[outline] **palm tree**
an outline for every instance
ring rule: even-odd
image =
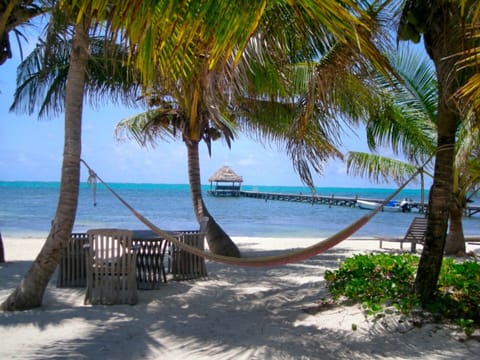
[[[457,131],[462,120],[465,116],[457,105],[455,96],[458,90],[464,86],[472,74],[472,69],[464,68],[458,69],[457,64],[460,54],[466,50],[472,49],[477,39],[465,36],[465,31],[461,24],[469,23],[471,16],[470,9],[474,7],[473,2],[467,3],[470,7],[463,11],[459,3],[445,0],[426,1],[408,0],[404,3],[398,32],[399,40],[411,40],[417,43],[422,33],[426,51],[433,62],[436,69],[439,95],[437,117],[437,145],[433,184],[429,196],[429,218],[424,249],[420,261],[415,283],[415,290],[424,303],[428,303],[434,294],[443,258],[449,213],[451,205],[453,190],[453,167],[455,155],[455,140]]]
[[[62,256],[73,227],[77,207],[80,178],[81,126],[84,89],[85,70],[88,58],[88,51],[89,39],[87,33],[90,24],[84,19],[75,25],[72,41],[72,49],[65,91],[65,137],[63,158],[59,197],[55,217],[50,231],[46,241],[40,252],[23,278],[12,294],[1,304],[1,309],[10,311],[30,309],[41,305],[45,289]]]
[[[205,55],[194,63],[202,70],[191,71],[197,76],[192,80],[200,84],[198,93],[192,93],[190,83],[185,87],[184,76],[173,78],[171,73],[157,75],[149,103],[156,106],[154,110],[120,122],[117,127],[117,132],[127,132],[142,145],[156,141],[166,135],[179,135],[188,148],[189,174],[193,205],[198,220],[206,216],[210,219],[207,225],[207,242],[214,253],[230,256],[239,256],[238,250],[231,240],[210,215],[202,199],[200,184],[200,169],[198,163],[198,142],[204,139],[210,151],[210,142],[221,136],[229,146],[234,137],[233,129],[238,125],[248,133],[252,132],[258,135],[257,139],[268,139],[284,145],[302,179],[313,188],[310,166],[319,173],[326,158],[340,156],[332,140],[340,138],[333,135],[339,127],[338,123],[329,120],[333,113],[329,109],[340,106],[324,94],[328,91],[345,94],[347,85],[349,91],[359,88],[359,94],[366,94],[365,84],[349,74],[353,64],[358,63],[359,57],[350,47],[343,45],[323,26],[313,21],[307,22],[299,17],[292,7],[284,3],[267,8],[257,30],[251,36],[236,67],[233,60],[228,59],[209,70]],[[307,111],[300,96],[304,95],[312,78],[317,79],[323,78],[323,98],[316,101],[316,105]],[[334,86],[334,78],[330,74],[329,81],[325,81],[325,75],[331,73],[335,68],[337,77],[341,74],[350,81]],[[320,55],[325,59],[315,66],[306,64],[299,66],[297,62],[301,60],[311,61]],[[343,101],[351,107],[360,105],[361,99],[355,105],[347,95]],[[189,105],[197,102],[194,120]],[[204,48],[192,50],[203,54],[208,53]],[[370,103],[371,96],[364,96],[365,103]],[[318,88],[314,86],[312,93],[319,94]]]
[[[56,25],[52,18],[48,40],[40,42],[32,52],[19,66],[17,80],[18,84],[11,110],[24,111],[32,114],[38,109],[39,118],[65,111],[65,146],[59,202],[53,226],[44,246],[22,283],[36,284],[27,292],[19,286],[1,307],[10,310],[34,307],[40,305],[46,283],[55,269],[55,265],[61,258],[67,240],[70,236],[75,218],[80,178],[81,116],[84,96],[86,95],[92,105],[96,105],[98,100],[107,95],[112,102],[118,99],[125,105],[133,105],[138,94],[138,86],[134,80],[135,72],[125,66],[122,56],[126,56],[121,45],[115,46],[109,44],[106,50],[104,37],[88,34],[87,25],[82,22],[75,26],[72,37],[57,35]],[[82,79],[77,79],[81,76],[76,71],[83,72]],[[75,106],[70,105],[73,98]],[[72,72],[76,75],[72,81]],[[68,84],[74,84],[74,90]],[[90,49],[90,55],[85,50]]]
[[[202,131],[191,131],[191,123],[188,113],[181,107],[183,102],[168,100],[189,95],[180,93],[185,87],[179,86],[178,91],[171,90],[170,95],[165,95],[160,99],[150,99],[149,104],[156,104],[154,109],[119,122],[116,127],[117,137],[121,137],[124,132],[138,141],[141,145],[154,144],[160,139],[167,137],[181,137],[187,148],[188,172],[191,195],[194,212],[198,222],[204,217],[209,218],[206,227],[206,238],[210,249],[213,253],[227,256],[240,257],[240,251],[234,243],[209,212],[203,200],[201,188],[201,183],[199,159],[199,143],[203,140],[210,150],[211,142],[223,135],[228,144],[232,141],[234,134],[232,130],[232,124],[228,122],[226,117],[219,113],[211,112],[212,109],[217,110],[219,106],[208,106],[208,103],[199,102],[201,115],[197,121],[197,126],[201,127]],[[191,135],[200,133],[200,138]]]
[[[419,56],[409,48],[401,48],[400,52],[392,61],[394,67],[399,74],[403,81],[392,86],[390,81],[381,80],[380,87],[386,89],[386,104],[377,111],[367,123],[367,137],[372,151],[383,145],[391,145],[395,154],[402,154],[407,161],[396,160],[379,155],[349,151],[347,161],[347,173],[369,177],[374,182],[388,181],[393,178],[396,183],[401,183],[418,169],[434,151],[436,142],[436,105],[438,101],[435,73],[429,60]],[[478,164],[478,160],[470,156],[472,149],[478,142],[478,131],[468,130],[466,126],[461,126],[464,130],[459,133],[457,143],[453,198],[450,214],[449,232],[446,243],[445,254],[465,253],[465,242],[462,225],[462,216],[468,197],[473,195],[478,184],[479,173],[473,170]],[[426,168],[423,173],[432,176]]]

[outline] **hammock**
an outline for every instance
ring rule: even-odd
[[[83,159],[79,160],[85,165],[89,171],[89,183],[99,181],[126,207],[145,225],[157,234],[163,237],[180,248],[190,253],[204,258],[210,260],[230,265],[249,267],[266,267],[284,265],[307,259],[326,251],[348,238],[366,224],[381,210],[383,206],[397,196],[400,191],[418,175],[423,168],[430,160],[430,157],[422,167],[418,168],[414,174],[376,208],[372,210],[345,228],[331,236],[315,244],[305,248],[283,254],[273,256],[245,258],[229,257],[207,252],[186,244],[180,241],[155,225],[145,217],[138,212],[119,195],[98,176]]]

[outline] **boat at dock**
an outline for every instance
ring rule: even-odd
[[[412,209],[411,203],[405,199],[401,202],[393,200],[382,206],[382,211],[389,212],[410,212]],[[357,206],[361,209],[372,210],[378,208],[382,203],[374,201],[362,200],[358,199],[356,202]]]

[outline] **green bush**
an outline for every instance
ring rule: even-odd
[[[397,255],[383,254],[357,255],[345,260],[336,271],[326,271],[325,278],[328,288],[335,300],[342,296],[360,303],[371,314],[382,310],[385,305],[393,305],[403,313],[407,313],[420,305],[420,301],[415,295],[413,289],[415,276],[418,265],[418,257],[407,254]],[[443,318],[453,320],[464,329],[467,334],[471,333],[475,327],[480,327],[480,265],[476,262],[467,261],[460,263],[456,263],[451,259],[445,259],[442,265],[438,283],[438,290],[435,297],[431,303],[425,306],[427,310]]]

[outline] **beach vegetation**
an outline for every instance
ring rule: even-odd
[[[384,311],[388,307],[395,307],[400,313],[413,315],[421,305],[421,301],[414,291],[414,284],[419,258],[410,254],[393,255],[389,254],[370,254],[366,255],[355,255],[341,263],[338,270],[326,271],[325,278],[329,290],[333,298],[337,300],[344,298],[360,303],[368,314],[375,315]],[[475,329],[480,328],[480,314],[477,307],[480,302],[480,264],[475,261],[465,261],[459,262],[446,257],[443,261],[434,299],[423,309],[431,314],[431,318],[440,321],[444,320],[455,323],[463,329],[467,335],[471,334]]]

